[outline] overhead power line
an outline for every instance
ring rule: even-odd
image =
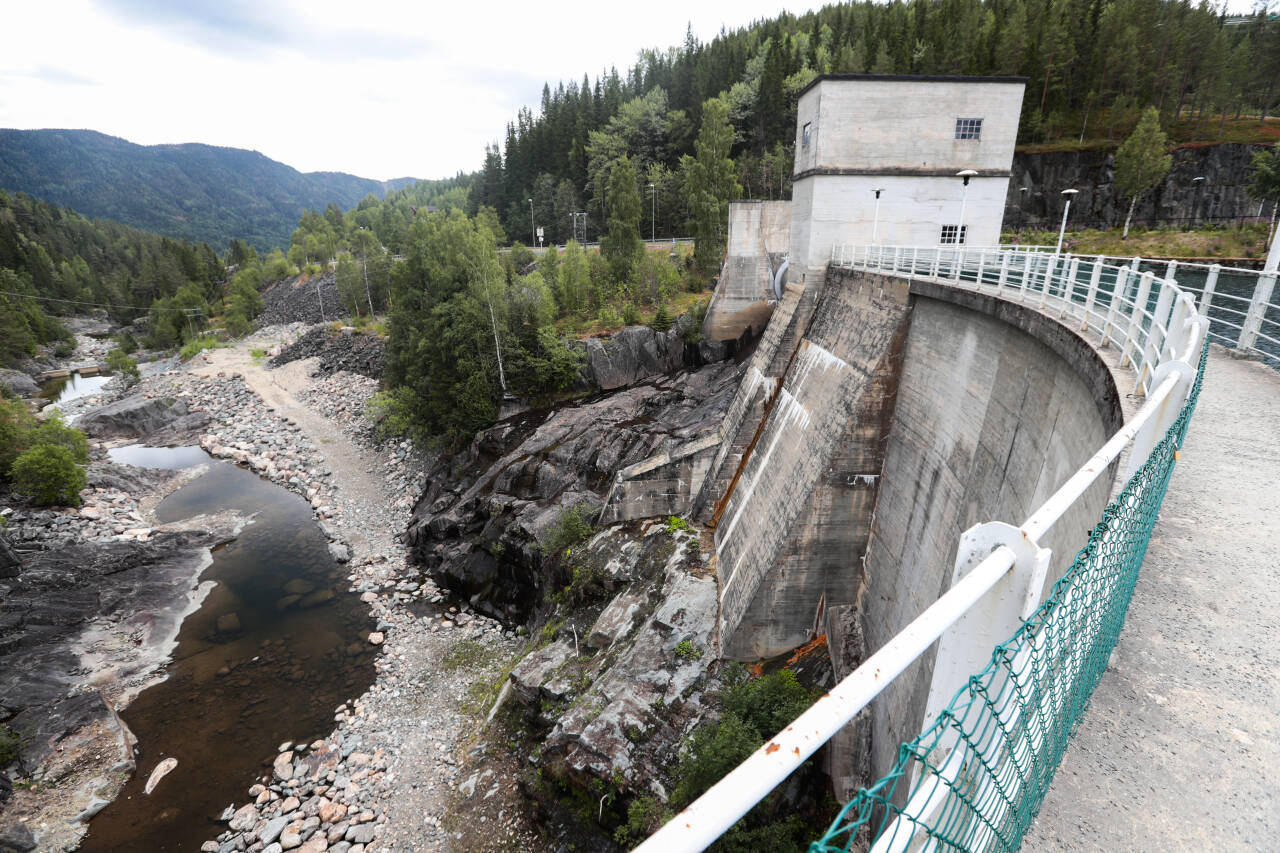
[[[152,310],[167,311],[174,311],[188,313],[203,317],[208,317],[205,313],[196,309],[162,306],[145,307],[116,305],[107,303],[99,303],[27,294],[0,290],[0,294],[24,298],[104,308],[116,310],[129,310],[147,312]]]

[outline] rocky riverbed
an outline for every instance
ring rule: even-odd
[[[578,557],[603,577],[585,605],[532,638],[516,619],[513,595],[545,596],[569,566],[550,563],[543,578],[540,543],[564,506],[596,504],[617,468],[716,427],[738,369],[728,364],[642,381],[620,391],[549,412],[529,412],[488,430],[458,459],[438,460],[401,441],[380,441],[363,411],[378,382],[311,356],[270,368],[253,350],[276,355],[305,331],[296,325],[267,328],[234,347],[205,352],[179,371],[146,378],[129,392],[113,386],[93,402],[116,407],[85,420],[99,449],[139,440],[195,441],[212,456],[235,463],[305,498],[353,590],[368,608],[372,629],[361,642],[378,650],[375,681],[367,693],[334,707],[331,732],[260,756],[261,775],[245,781],[244,798],[227,804],[201,850],[223,852],[540,849],[555,844],[530,822],[528,770],[543,763],[573,786],[617,778],[639,791],[679,746],[681,734],[705,714],[699,698],[713,663],[714,585],[698,557],[697,533],[663,532],[662,526],[618,526],[598,536]],[[146,547],[170,534],[149,514],[163,488],[129,484],[103,465],[81,511],[13,511],[13,526],[47,542]],[[25,830],[44,849],[72,849],[86,808],[112,795],[102,785],[75,798],[66,772],[23,787],[0,816],[0,832]],[[127,734],[105,730],[96,741],[66,741],[63,753],[98,756],[98,770],[129,771],[127,747],[104,748],[110,738],[127,745]],[[471,581],[506,548],[508,559],[499,596],[484,596]],[[546,748],[508,746],[511,713],[530,720]],[[632,378],[610,349],[606,363]],[[668,352],[660,368],[677,367],[681,356]],[[698,652],[691,658],[676,654],[681,641]],[[652,745],[642,748],[633,739],[638,726]],[[470,600],[450,597],[442,582]],[[478,535],[480,551],[464,547]]]

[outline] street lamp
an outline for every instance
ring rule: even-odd
[[[965,242],[964,237],[964,221],[965,209],[967,202],[967,195],[970,179],[978,174],[977,170],[967,169],[957,173],[957,176],[963,178],[963,185],[962,202],[960,210],[960,215],[955,240],[956,244],[961,244]]]
[[[879,210],[881,193],[884,191],[883,188],[877,188],[873,190],[875,197],[875,210],[873,222],[873,230],[872,245],[877,244],[878,226],[878,214]]]
[[[1026,213],[1025,206],[1027,198],[1026,195],[1029,191],[1029,187],[1025,186],[1019,188],[1020,195],[1018,204],[1020,214],[1019,221],[1019,229],[1025,227],[1026,219]]]
[[[656,189],[655,184],[651,182],[647,185],[651,190],[651,242],[656,242]]]
[[[533,247],[536,243],[536,237],[535,232],[533,202],[532,198],[527,198],[530,207],[531,223],[531,241],[530,246]]]
[[[1065,227],[1072,197],[1079,192],[1076,188],[1063,190],[1061,194],[1067,198],[1065,203],[1057,243],[1055,250],[1055,255],[1060,254],[1065,232]]]

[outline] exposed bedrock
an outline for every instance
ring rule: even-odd
[[[133,395],[81,415],[75,425],[91,436],[102,438],[160,439],[163,444],[163,433],[175,437],[193,434],[205,425],[209,419],[202,413],[189,411],[185,401],[174,397],[155,398]]]
[[[668,446],[682,444],[717,431],[741,370],[734,364],[721,363],[674,375],[656,377],[621,390],[587,398],[558,408],[522,413],[481,432],[466,450],[437,464],[428,474],[429,485],[417,504],[406,535],[417,558],[438,583],[471,600],[477,610],[504,618],[516,618],[529,613],[553,579],[542,576],[542,545],[564,510],[582,503],[598,510],[617,470],[648,458]]]
[[[28,773],[59,748],[60,741],[92,723],[119,729],[115,714],[97,691],[81,689],[87,654],[97,671],[115,670],[115,684],[137,687],[164,658],[193,593],[196,578],[208,561],[209,548],[232,537],[231,527],[157,532],[147,541],[75,544],[27,555],[15,575],[0,581],[0,719],[21,737],[20,761]]]

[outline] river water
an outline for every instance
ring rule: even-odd
[[[209,471],[160,502],[155,514],[163,522],[229,509],[256,516],[235,541],[217,549],[200,581],[216,583],[198,610],[184,620],[166,680],[143,691],[121,715],[138,739],[136,771],[116,800],[93,819],[81,851],[194,851],[226,827],[215,820],[230,803],[243,801],[246,789],[265,771],[282,741],[308,742],[331,731],[335,706],[361,695],[372,682],[374,649],[366,641],[372,627],[365,605],[346,589],[345,572],[328,554],[326,541],[304,499],[229,463],[215,461],[198,448],[129,448],[111,451],[112,460],[147,467],[176,468],[207,463]],[[155,766],[170,756],[179,763],[148,796],[142,788]]]

